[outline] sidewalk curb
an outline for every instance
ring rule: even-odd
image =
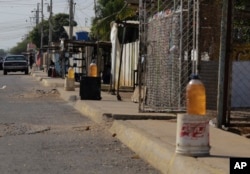
[[[109,118],[110,118],[112,114],[104,111],[103,109],[97,108],[95,106],[94,102],[99,102],[97,101],[88,101],[93,104],[92,105],[91,107],[90,104],[86,104],[86,102],[79,99],[79,96],[75,95],[76,92],[80,89],[76,89],[76,91],[66,91],[65,92],[64,88],[57,88],[58,91],[60,95],[60,97],[66,101],[71,102],[71,103],[75,109],[79,111],[82,114],[86,116],[92,120],[97,123],[102,123],[108,120],[106,119]]]
[[[94,103],[102,101],[88,100],[80,100],[78,96],[75,95],[76,91],[78,93],[79,89],[77,88],[73,91],[66,91],[61,87],[57,88],[61,98],[71,103],[75,109],[93,121],[99,124],[106,123],[110,123],[108,130],[114,136],[133,151],[138,154],[138,156],[144,160],[162,173],[165,174],[183,174],[181,173],[190,174],[198,173],[207,174],[227,174],[220,170],[215,169],[207,165],[202,163],[195,158],[186,156],[182,156],[175,153],[175,145],[163,142],[154,136],[137,127],[132,123],[133,119],[131,120],[127,119],[123,119],[126,114],[115,114],[107,112],[102,108],[100,108]],[[162,120],[177,118],[170,115],[165,118],[160,116],[158,119],[164,119]],[[150,114],[146,119],[151,119],[154,117]],[[143,116],[136,116],[134,119],[142,117]],[[109,118],[113,120],[111,122]],[[133,118],[132,116],[129,118]]]
[[[107,112],[97,109],[99,108],[95,108],[95,106],[91,106],[88,104],[84,104],[84,101],[78,100],[74,105],[75,109],[76,109],[84,115],[91,119],[93,121],[99,124],[104,123],[108,120],[107,119],[106,115],[110,115],[112,114]]]
[[[64,87],[64,84],[55,82],[52,82],[52,79],[51,81],[47,79],[42,78],[44,79],[41,80],[44,86],[53,87],[55,88],[60,87]]]
[[[175,148],[170,145],[168,147],[157,139],[146,134],[132,125],[125,121],[114,121],[109,131],[113,134],[115,134],[118,139],[127,146],[135,152],[143,159],[145,160],[157,169],[164,173],[168,172],[169,165],[167,164],[169,163],[168,159],[170,159],[174,157],[175,153],[173,153],[173,149]]]
[[[63,79],[49,78],[39,72],[38,74],[33,76],[39,81],[46,81],[58,90],[60,97],[71,105],[82,114],[97,123],[106,124],[109,132],[138,155],[142,159],[164,174],[194,174],[198,173],[205,174],[225,174],[229,173],[229,161],[231,157],[249,157],[250,153],[249,148],[250,144],[249,140],[234,134],[218,129],[211,127],[210,132],[211,137],[210,142],[211,147],[210,155],[203,157],[195,157],[179,155],[175,153],[176,143],[176,116],[170,114],[144,113],[139,113],[134,104],[129,101],[117,101],[116,97],[102,92],[102,100],[80,100],[79,91],[79,87],[75,87],[75,91],[65,91],[64,87]],[[60,83],[60,85],[56,85],[56,83]]]
[[[190,174],[198,173],[207,174],[227,174],[219,169],[214,169],[211,165],[211,167],[205,164],[193,157],[184,156],[176,154],[174,145],[164,143],[158,139],[135,126],[129,121],[123,121],[117,120],[113,122],[113,123],[109,131],[119,139],[123,143],[139,155],[139,156],[164,174],[183,174],[181,173]]]

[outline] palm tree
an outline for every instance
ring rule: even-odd
[[[95,39],[105,41],[109,40],[110,36],[110,29],[111,31],[110,25],[112,21],[121,21],[127,19],[134,19],[136,16],[136,10],[133,9],[129,7],[126,1],[122,0],[98,0],[97,4],[95,8],[96,17],[93,20],[93,24],[91,30],[91,36]]]

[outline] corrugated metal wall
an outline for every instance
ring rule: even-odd
[[[124,50],[123,51],[122,66],[120,80],[120,86],[127,86],[132,87],[134,83],[134,70],[137,70],[138,59],[139,53],[139,41],[136,41],[136,42],[124,44],[123,47]],[[119,63],[119,61],[116,62]]]

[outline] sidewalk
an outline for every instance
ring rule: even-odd
[[[111,124],[109,130],[112,135],[117,137],[120,141],[126,145],[143,159],[160,171],[165,174],[211,174],[229,174],[229,157],[250,157],[250,153],[249,149],[250,145],[250,140],[244,137],[228,132],[210,126],[210,146],[211,144],[210,156],[197,158],[179,155],[175,154],[176,134],[176,116],[174,115],[163,113],[138,113],[138,103],[133,103],[128,97],[122,98],[122,101],[118,101],[116,97],[106,92],[101,92],[102,100],[80,100],[79,93],[79,83],[75,82],[75,91],[64,91],[64,79],[47,77],[45,73],[38,71],[40,72],[33,72],[32,76],[43,83],[43,85],[57,88],[62,98],[71,103],[78,111],[87,116],[94,121],[98,123],[106,122]]]

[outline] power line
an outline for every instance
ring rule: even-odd
[[[35,16],[33,16],[31,12],[32,10],[36,9],[37,4],[39,0],[0,0],[0,47],[13,46],[15,40],[22,38],[35,27],[35,23],[30,19]],[[78,0],[74,0],[76,1],[75,18],[74,20],[78,22],[78,25],[84,26],[84,23],[86,27],[87,20],[90,21],[90,19],[94,14],[93,10],[94,0],[84,0],[84,2]],[[69,14],[69,5],[68,0],[53,0],[53,13],[56,14],[60,13],[64,13]],[[47,19],[49,13],[45,13],[45,19]],[[49,2],[49,0],[44,0],[45,2]]]

